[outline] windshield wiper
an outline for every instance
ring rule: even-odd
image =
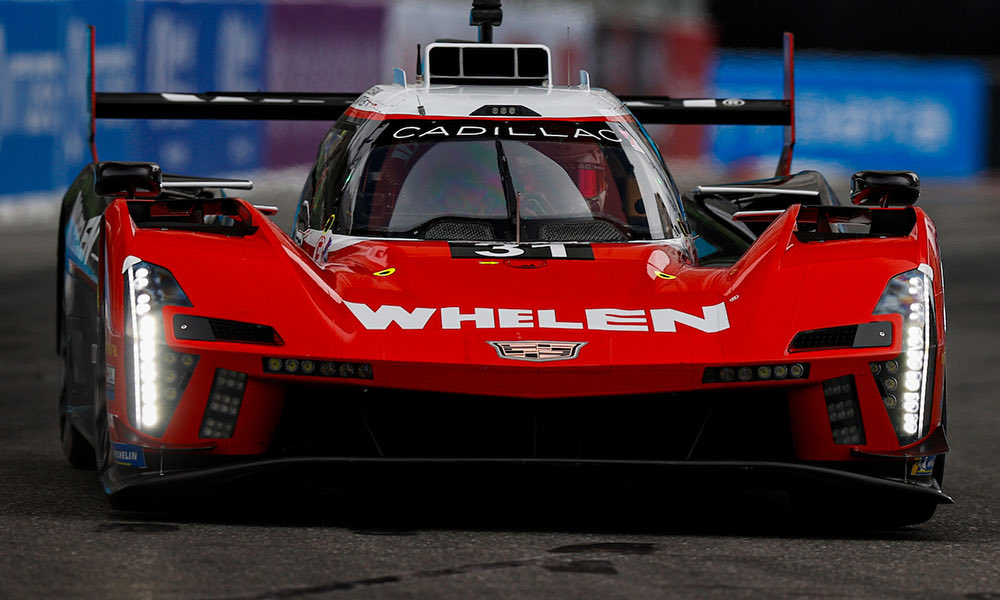
[[[504,192],[509,211],[513,204],[513,211],[511,217],[511,223],[515,230],[515,243],[520,243],[520,194],[515,191],[506,156],[501,140],[498,137],[495,141],[498,158],[498,165],[503,185]]]

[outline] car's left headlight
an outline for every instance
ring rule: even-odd
[[[937,344],[932,276],[920,270],[911,270],[893,277],[888,283],[875,309],[873,314],[899,314],[902,318],[902,354],[892,360],[869,363],[900,444],[908,445],[925,436],[929,430],[931,419]]]
[[[130,422],[140,431],[158,437],[163,434],[198,361],[198,355],[174,352],[166,345],[163,330],[162,308],[167,305],[193,306],[168,269],[129,256],[124,271],[124,291],[127,377],[129,398],[128,411]]]

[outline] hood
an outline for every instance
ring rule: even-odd
[[[497,344],[530,341],[555,342],[585,345],[574,364],[628,364],[662,362],[688,363],[696,356],[720,352],[719,334],[731,328],[726,301],[724,271],[689,267],[679,247],[669,242],[622,244],[538,244],[531,246],[368,240],[354,240],[350,245],[332,252],[321,276],[341,301],[335,320],[345,333],[346,351],[391,360],[466,363],[495,363],[502,353]]]

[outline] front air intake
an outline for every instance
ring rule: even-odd
[[[849,375],[823,381],[823,389],[834,443],[843,445],[854,444],[864,444],[866,440],[857,394],[854,377]]]
[[[199,432],[199,438],[206,439],[217,439],[232,438],[247,385],[247,374],[225,369],[216,369],[211,389]]]

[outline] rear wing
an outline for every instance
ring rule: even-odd
[[[96,118],[153,119],[285,120],[310,120],[333,121],[339,118],[361,93],[298,93],[212,92],[201,94],[173,93],[115,93],[97,92],[95,88],[95,28],[90,26],[91,47],[89,84],[90,144],[94,162],[98,162],[96,143]],[[784,144],[775,176],[789,175],[795,138],[794,81],[794,42],[792,33],[785,32],[783,41],[784,55],[784,99],[681,99],[658,96],[622,96],[623,105],[643,124],[744,125],[773,125],[785,127]]]
[[[786,31],[783,35],[784,88],[784,100],[736,99],[680,99],[646,96],[621,96],[624,104],[641,123],[648,124],[746,125],[776,125],[785,127],[783,147],[775,176],[790,175],[793,148],[796,140],[795,123],[794,66],[794,35]]]
[[[90,40],[90,73],[88,78],[89,92],[89,140],[93,161],[99,162],[96,145],[96,119],[189,119],[234,120],[293,120],[336,121],[361,94],[357,93],[209,92],[200,94],[180,93],[113,93],[96,91],[96,67],[95,63],[96,35],[94,26],[89,26]]]
[[[157,93],[95,93],[95,118],[154,119],[277,120],[336,120],[358,97],[361,93],[339,94],[315,93],[273,93],[210,92],[201,94]]]

